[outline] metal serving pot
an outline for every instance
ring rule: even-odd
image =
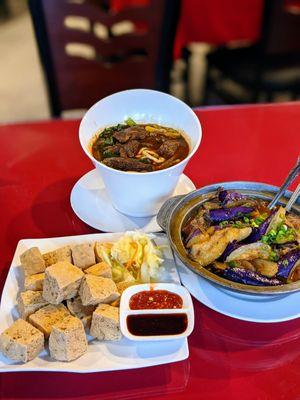
[[[196,214],[200,206],[215,195],[217,189],[221,186],[225,189],[236,190],[241,193],[249,196],[271,201],[274,196],[279,189],[278,187],[262,183],[241,181],[231,182],[224,182],[203,187],[186,195],[176,196],[169,199],[162,206],[157,216],[157,221],[160,226],[166,233],[173,249],[178,258],[183,262],[185,266],[197,274],[211,281],[228,289],[241,292],[254,294],[267,295],[281,294],[300,290],[300,281],[295,282],[278,286],[256,286],[241,284],[221,277],[215,274],[204,267],[202,267],[196,262],[189,258],[182,241],[181,230],[188,218]],[[298,200],[291,210],[296,214],[300,216],[300,200]],[[285,206],[292,192],[286,191],[285,196],[281,198],[281,204]]]

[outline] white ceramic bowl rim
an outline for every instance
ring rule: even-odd
[[[143,174],[152,175],[161,173],[165,171],[174,169],[188,160],[194,155],[198,148],[201,142],[202,136],[202,131],[200,122],[198,118],[194,112],[189,106],[179,99],[173,96],[166,93],[154,90],[148,89],[130,89],[115,93],[104,98],[100,100],[91,107],[85,114],[81,121],[79,128],[79,137],[80,143],[83,149],[86,154],[91,160],[93,162],[105,169],[112,170],[121,175],[126,174],[135,175],[139,175]],[[82,141],[81,132],[82,126],[85,121],[88,117],[89,112],[96,108],[99,102],[106,100],[112,97],[116,94],[125,93],[136,93],[141,91],[155,93],[155,92],[170,98],[173,101],[178,103],[185,107],[187,112],[190,114],[198,126],[199,136],[191,152],[183,160],[176,164],[167,168],[160,170],[150,172],[146,172],[124,171],[109,167],[95,159],[92,154],[88,151]],[[189,136],[187,132],[184,131],[187,136]]]

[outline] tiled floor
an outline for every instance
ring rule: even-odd
[[[48,118],[49,116],[47,97],[42,72],[40,66],[29,13],[24,13],[19,16],[5,22],[0,25],[0,52],[1,56],[0,69],[0,123],[6,122]]]

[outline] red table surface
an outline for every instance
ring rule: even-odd
[[[0,399],[128,399],[132,398],[189,399],[300,399],[300,320],[273,324],[256,324],[235,320],[215,312],[195,301],[196,326],[189,339],[190,357],[185,361],[146,369],[82,375],[63,373],[9,373],[0,375]],[[0,126],[0,202],[1,284],[3,285],[17,242],[23,238],[38,238],[89,233],[95,231],[77,219],[72,211],[69,200],[70,192],[77,179],[93,167],[81,149],[78,140],[78,121],[55,121]],[[203,126],[203,139],[199,149],[185,171],[198,187],[212,183],[231,180],[250,180],[279,185],[299,155],[300,129],[300,102],[283,104],[213,108],[195,110]]]

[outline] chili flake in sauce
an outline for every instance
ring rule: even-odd
[[[151,290],[149,291],[142,291],[135,294],[130,298],[129,305],[130,309],[134,310],[147,309],[178,309],[182,308],[183,304],[182,298],[178,295],[169,291],[165,290]]]

